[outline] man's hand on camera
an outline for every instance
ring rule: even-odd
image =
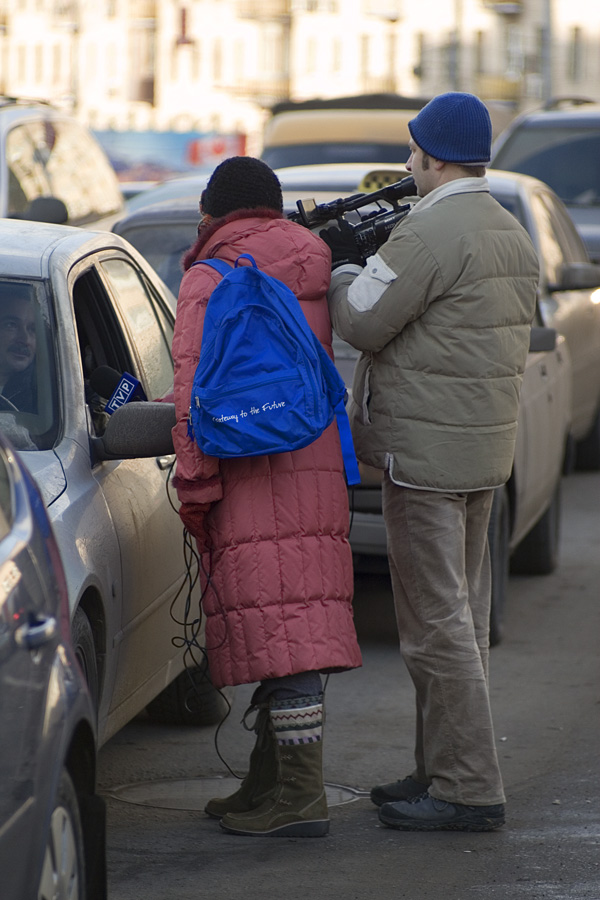
[[[331,250],[332,258],[332,270],[333,270],[344,264],[352,264],[364,267],[364,262],[355,240],[353,230],[349,224],[342,219],[339,224],[320,231],[319,236],[327,243]]]

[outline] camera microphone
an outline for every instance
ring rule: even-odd
[[[139,380],[127,372],[121,373],[109,366],[100,366],[90,374],[90,384],[94,391],[101,396],[109,398],[104,408],[106,413],[111,414],[126,403],[134,401],[146,401],[147,399]]]

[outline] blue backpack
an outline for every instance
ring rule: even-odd
[[[233,267],[221,260],[201,260],[193,265],[209,265],[224,276],[210,296],[205,316],[201,352],[192,387],[188,432],[206,454],[221,458],[267,455],[300,449],[316,440],[336,415],[348,484],[358,484],[360,480],[345,403],[346,388],[337,370],[311,329],[293,292],[283,283],[260,270],[251,255],[241,254]],[[238,265],[245,257],[251,265]]]

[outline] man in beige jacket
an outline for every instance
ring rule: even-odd
[[[320,232],[332,250],[333,279],[328,297],[333,325],[339,335],[362,352],[355,371],[350,416],[358,459],[384,470],[382,502],[401,651],[415,687],[417,701],[415,767],[410,776],[372,789],[371,795],[383,823],[397,829],[489,831],[504,824],[504,794],[496,751],[487,685],[491,583],[487,531],[494,490],[510,476],[515,445],[520,387],[527,356],[538,278],[538,258],[526,231],[491,197],[484,170],[490,159],[491,125],[486,106],[472,94],[453,92],[435,97],[409,124],[411,154],[406,167],[413,175],[420,199],[364,267],[349,226]]]

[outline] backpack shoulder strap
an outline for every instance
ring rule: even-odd
[[[337,423],[347,482],[350,485],[360,484],[361,480],[348,416],[346,408],[346,388],[334,364],[315,335],[315,345],[321,361],[322,370],[334,410]]]
[[[207,259],[203,260],[199,260],[193,263],[192,266],[202,265],[206,265],[211,267],[221,274],[223,277],[231,271],[233,267],[231,266],[223,260],[217,259]]]

